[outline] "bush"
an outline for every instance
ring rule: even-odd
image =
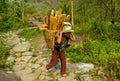
[[[0,24],[1,26],[0,31],[2,32],[11,31],[9,30],[14,30],[18,29],[22,27],[22,22],[17,19],[17,18],[11,16],[11,15],[7,15],[3,17],[1,21],[0,19]],[[6,16],[7,16],[7,17],[6,18]]]
[[[32,14],[36,12],[37,12],[37,11],[36,7],[32,5],[33,6],[29,5],[24,6],[26,7],[25,10],[26,13]]]
[[[66,49],[67,53],[67,57],[71,59],[71,61],[75,63],[78,62],[86,62],[93,63],[99,66],[103,66],[110,75],[110,77],[116,78],[120,78],[119,76],[120,74],[120,59],[119,61],[120,57],[120,43],[116,41],[117,42],[108,40],[104,41],[93,40],[89,40],[87,41],[77,45],[73,45],[69,48]]]
[[[95,39],[100,40],[106,40],[110,39],[111,40],[115,40],[119,41],[120,39],[120,33],[119,35],[120,29],[120,24],[112,24],[109,22],[95,21],[96,20],[91,21],[93,20],[86,22],[81,23],[83,22],[79,23],[81,24],[76,24],[74,27],[75,33],[81,35],[81,37],[84,33],[87,37],[90,37],[92,39],[97,40]]]
[[[9,53],[9,49],[2,41],[1,39],[0,41],[0,67],[2,68],[6,67],[6,66],[5,62],[6,64],[6,59],[9,54],[11,53]]]

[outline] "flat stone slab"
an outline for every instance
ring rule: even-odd
[[[13,51],[16,52],[22,52],[29,51],[30,47],[31,46],[29,42],[23,42],[19,44],[17,44],[17,45],[13,47]]]
[[[16,72],[17,75],[20,76],[22,81],[31,81],[37,78],[37,76],[38,78],[41,72],[41,69],[39,67],[39,69],[32,71],[34,70],[28,69],[27,69]]]
[[[24,56],[32,56],[33,54],[33,52],[25,52],[21,54]]]
[[[10,39],[6,41],[6,43],[8,46],[12,46],[17,45],[20,41],[20,39],[18,38],[12,38],[14,39]]]
[[[89,72],[89,71],[94,69],[94,65],[92,64],[84,63],[80,63],[75,65],[78,67],[78,71],[81,71],[79,72],[84,73]]]
[[[20,77],[19,79],[14,73],[8,73],[0,70],[0,81],[20,81]]]
[[[75,64],[67,64],[67,71],[70,72],[77,72],[84,73],[89,72],[89,71],[94,69],[94,65],[93,64],[85,63],[79,63]]]

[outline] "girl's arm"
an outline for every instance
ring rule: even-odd
[[[70,34],[70,38],[72,41],[76,41],[76,39],[73,33]]]
[[[62,39],[62,31],[60,31],[59,36],[57,38],[57,43],[60,44]]]

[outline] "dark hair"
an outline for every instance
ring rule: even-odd
[[[70,36],[66,36],[64,32],[62,35],[62,37],[65,37],[68,41],[70,38]]]

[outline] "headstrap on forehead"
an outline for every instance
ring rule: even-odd
[[[71,26],[64,26],[63,29],[63,33],[68,32],[74,32],[74,31]]]
[[[64,25],[62,26],[70,26],[72,25],[68,22],[64,22]]]

